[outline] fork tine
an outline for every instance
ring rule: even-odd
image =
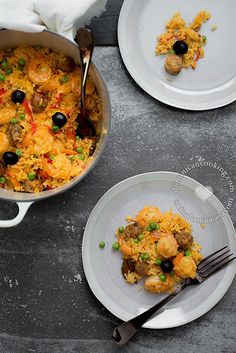
[[[218,253],[227,248],[228,246],[227,245],[222,248],[209,255],[202,260],[199,264],[198,266],[199,268],[199,265],[203,264],[209,259],[214,256]]]
[[[216,261],[213,261],[209,264],[204,267],[204,268],[199,270],[199,273],[203,275],[210,270],[219,264],[220,264],[228,258],[234,254],[231,254],[233,253],[229,254],[223,258],[222,259],[220,255],[219,257],[215,259],[220,261],[214,262]]]
[[[210,266],[208,265],[212,264],[217,260],[226,254],[230,252],[229,248],[228,250],[224,252],[216,257],[215,257],[210,261],[206,262],[208,263],[203,264],[203,266],[198,267],[199,270],[203,270],[204,268]]]
[[[217,266],[213,268],[212,269],[210,272],[205,275],[202,276],[205,278],[205,279],[209,277],[222,269],[228,264],[234,260],[236,259],[236,257],[234,257],[225,262],[221,263]]]

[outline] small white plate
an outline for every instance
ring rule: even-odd
[[[178,174],[170,172],[153,172],[132,177],[117,184],[106,193],[95,206],[88,220],[84,234],[82,248],[82,257],[85,274],[91,289],[100,302],[112,313],[124,321],[128,320],[146,310],[165,296],[158,294],[152,294],[144,291],[141,284],[133,285],[126,283],[121,272],[122,257],[120,252],[112,250],[112,244],[116,240],[114,232],[120,225],[125,225],[125,216],[134,215],[146,205],[156,205],[163,211],[169,210],[172,206],[173,212],[178,213],[174,200],[178,200],[186,210],[190,211],[195,217],[212,217],[226,210],[219,200],[199,183],[188,177],[182,177],[178,193],[176,189]],[[165,306],[165,311],[155,317],[144,325],[144,327],[157,329],[175,327],[185,324],[199,317],[207,312],[221,299],[228,289],[234,277],[236,270],[236,263],[231,263],[228,267],[213,276],[201,285],[188,288],[174,300]],[[202,246],[202,252],[205,256],[228,244],[233,252],[236,253],[236,243],[234,227],[228,213],[219,222],[207,224],[205,230],[197,223],[193,223],[193,231],[194,237]],[[105,248],[100,250],[99,245],[100,240],[105,241]]]
[[[118,36],[119,46],[123,60],[129,72],[135,81],[149,94],[162,102],[175,107],[192,110],[204,110],[216,108],[229,104],[236,99],[236,49],[235,22],[236,4],[235,0],[154,0],[125,0],[121,9],[118,26]],[[208,10],[213,17],[202,26],[200,33],[207,36],[207,43],[205,49],[205,57],[198,61],[196,70],[184,69],[176,76],[168,75],[164,69],[165,56],[156,56],[155,52],[156,40],[158,36],[165,31],[165,25],[175,12],[180,12],[187,23],[191,22],[193,18],[201,10]],[[217,25],[217,30],[211,32],[211,25]]]

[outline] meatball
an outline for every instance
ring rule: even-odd
[[[73,60],[74,59],[72,59],[68,57],[61,57],[63,58],[59,58],[56,63],[56,68],[62,70],[64,72],[69,73],[73,71],[75,66],[75,64]]]
[[[124,258],[122,264],[121,270],[124,277],[125,278],[126,278],[125,275],[126,275],[130,272],[134,272],[135,270],[135,266],[134,262],[130,259],[128,258]]]
[[[157,251],[161,257],[168,258],[175,256],[176,256],[178,247],[177,241],[176,240],[172,234],[166,235],[165,233],[165,236],[161,237],[157,244]]]
[[[11,144],[16,146],[21,139],[22,135],[23,128],[18,124],[10,124],[7,130],[7,135],[9,139],[11,142]]]
[[[181,260],[174,266],[174,271],[176,274],[178,276],[182,278],[192,278],[192,279],[196,277],[196,265],[193,259],[189,256],[183,256]]]
[[[149,264],[144,262],[136,262],[135,265],[135,272],[142,276],[144,276],[148,275],[149,268]]]
[[[2,176],[4,174],[5,170],[5,166],[3,161],[0,161],[0,176]]]
[[[175,239],[176,239],[179,246],[181,248],[184,250],[188,249],[192,244],[193,242],[193,238],[192,234],[184,232],[180,232],[182,233],[176,233],[175,235]]]
[[[36,91],[33,95],[31,99],[31,103],[33,112],[38,113],[42,112],[47,107],[48,103],[48,99],[47,95]]]
[[[160,280],[159,276],[155,275],[149,277],[145,280],[144,287],[147,291],[154,293],[164,293],[171,289],[174,285],[174,280],[172,277],[168,276],[166,277],[166,281],[164,281],[164,282]]]
[[[182,69],[182,59],[178,55],[172,54],[168,56],[167,57],[165,63],[165,67],[166,71],[173,75],[177,75]]]
[[[127,237],[135,238],[136,237],[143,232],[143,227],[137,222],[134,223],[129,225],[125,227],[124,234]]]

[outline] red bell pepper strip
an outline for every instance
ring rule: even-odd
[[[195,69],[196,64],[199,59],[201,52],[201,46],[198,50],[198,51],[194,60],[194,66],[191,67],[194,69]]]
[[[0,88],[0,96],[2,96],[6,91],[4,88]]]
[[[30,108],[29,103],[27,99],[24,99],[24,101],[22,103],[23,106],[27,115],[29,116],[29,121],[31,125],[32,133],[33,135],[36,131],[36,126],[35,121],[34,121],[32,112]]]
[[[64,93],[63,95],[63,93],[59,93],[56,97],[55,95],[56,102],[57,103],[52,106],[49,107],[53,109],[54,108],[60,107],[59,106],[63,98]]]

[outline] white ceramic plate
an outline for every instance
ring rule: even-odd
[[[118,26],[118,41],[123,60],[129,72],[133,78],[145,91],[158,100],[175,107],[192,110],[203,110],[221,107],[228,104],[236,99],[236,38],[235,34],[236,26],[235,22],[236,4],[235,0],[154,0],[125,0],[121,9]],[[172,76],[166,73],[164,69],[165,56],[155,56],[156,37],[165,31],[165,24],[175,12],[180,12],[187,23],[192,21],[193,17],[197,14],[199,10],[208,10],[212,16],[211,20],[202,25],[200,33],[207,36],[207,44],[205,48],[205,57],[198,61],[196,70],[182,70],[178,76]],[[217,31],[211,31],[211,25],[217,25]]]
[[[126,283],[121,273],[122,256],[120,252],[112,251],[112,245],[115,240],[114,232],[121,224],[125,225],[125,216],[134,215],[143,207],[147,205],[157,205],[163,211],[172,207],[174,212],[178,212],[174,202],[175,199],[179,200],[185,209],[189,211],[196,217],[211,217],[223,211],[224,208],[218,199],[200,184],[189,177],[183,177],[178,193],[173,188],[176,184],[178,174],[169,172],[153,172],[132,177],[119,183],[109,190],[100,200],[94,208],[88,220],[84,234],[82,248],[82,257],[85,274],[91,289],[100,302],[111,312],[124,321],[128,320],[145,310],[165,296],[158,294],[152,294],[145,291],[140,284],[132,285]],[[165,307],[165,311],[146,323],[144,327],[156,329],[174,327],[185,324],[199,317],[208,311],[221,299],[228,289],[234,277],[236,269],[236,264],[232,263],[225,269],[213,276],[201,285],[188,288],[179,296]],[[205,256],[228,244],[236,254],[236,248],[235,231],[230,218],[227,213],[220,221],[208,224],[204,230],[198,223],[193,223],[193,231],[194,237],[203,247],[202,251]],[[99,245],[100,240],[105,241],[105,248],[100,250]]]

